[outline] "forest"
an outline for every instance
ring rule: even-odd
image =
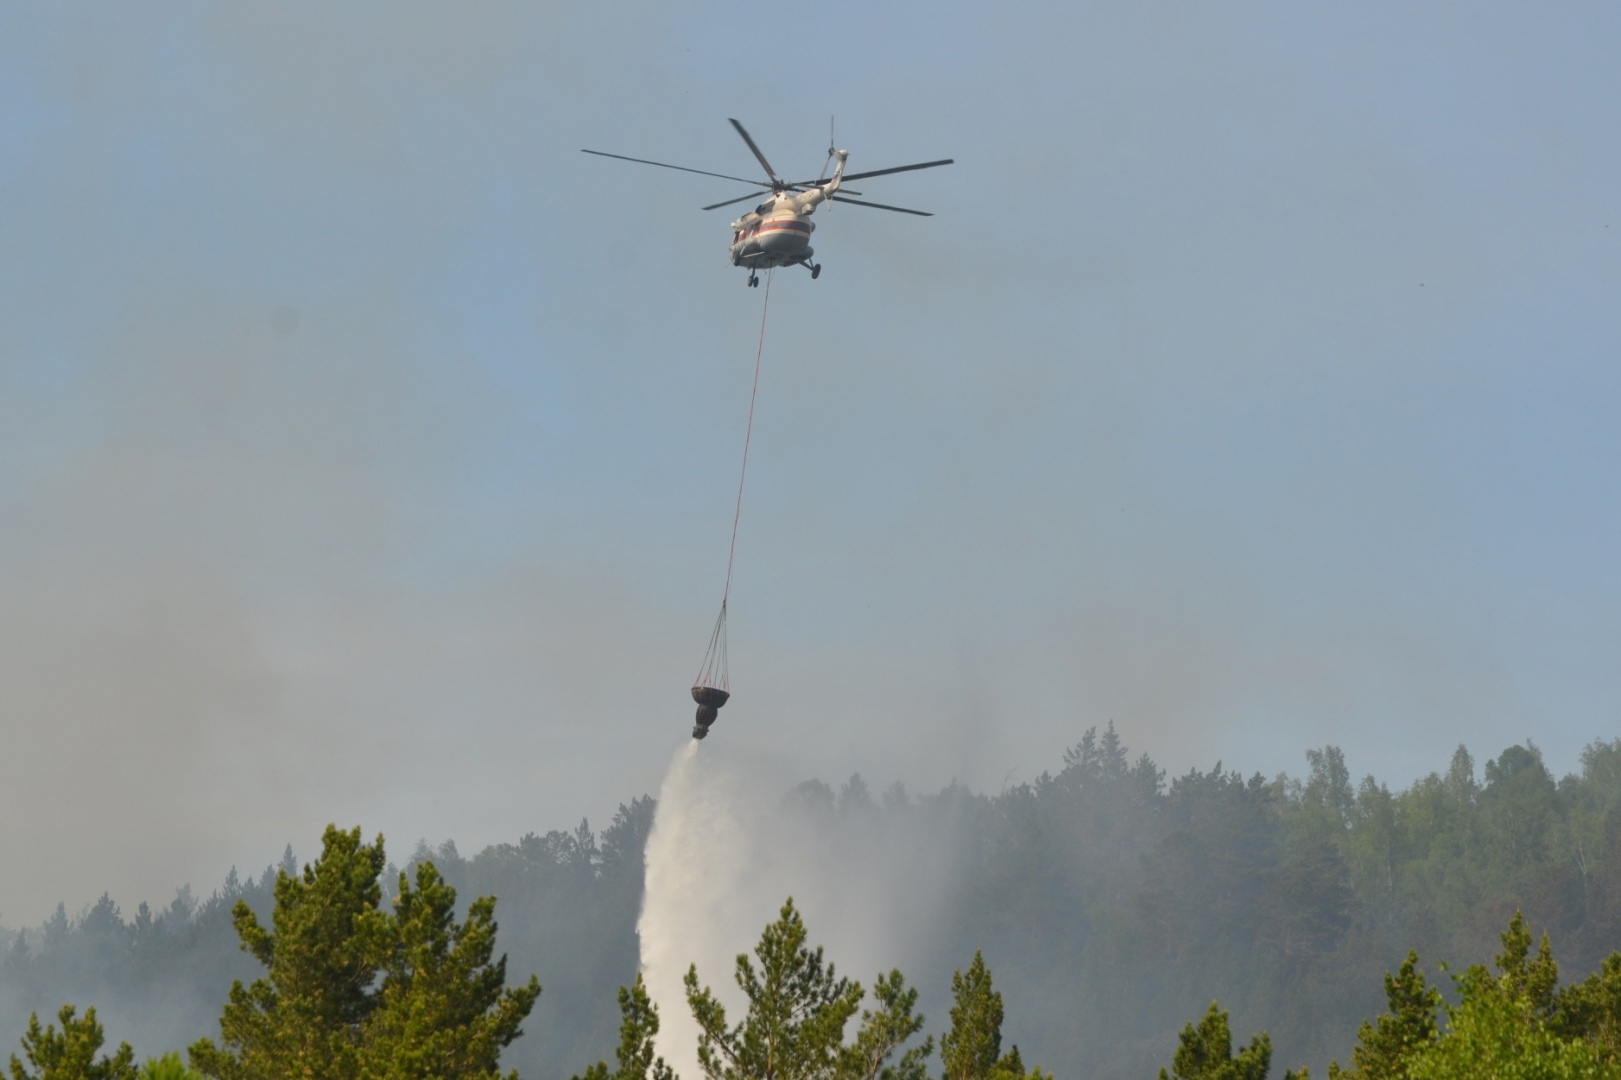
[[[1621,944],[1621,739],[1591,743],[1576,774],[1553,777],[1534,745],[1512,746],[1481,765],[1461,746],[1446,766],[1395,792],[1371,777],[1355,783],[1338,748],[1308,751],[1304,776],[1264,778],[1216,766],[1169,778],[1147,755],[1131,756],[1112,727],[1087,731],[1054,771],[991,796],[952,786],[916,797],[894,785],[876,799],[859,776],[838,787],[810,780],[784,793],[779,813],[840,846],[885,836],[927,846],[949,870],[928,898],[928,931],[912,941],[904,970],[935,1035],[943,1032],[954,982],[982,954],[1007,1004],[1006,1035],[1027,1061],[1056,1076],[1151,1077],[1190,1050],[1220,1002],[1221,1022],[1241,1039],[1264,1031],[1271,1060],[1321,1076],[1333,1058],[1349,1069],[1363,1024],[1389,1008],[1387,974],[1400,971],[1411,950],[1432,986],[1456,998],[1460,990],[1436,965],[1456,973],[1505,955],[1505,927],[1550,937],[1566,986],[1578,984]],[[533,972],[544,989],[500,1063],[536,1080],[562,1080],[611,1055],[622,1037],[621,990],[636,981],[644,848],[654,815],[651,798],[627,801],[608,826],[537,833],[463,857],[452,844],[418,848],[406,863],[414,874],[431,862],[467,911],[474,897],[493,897],[508,984],[521,988]],[[13,931],[0,959],[0,1030],[15,1049],[33,1014],[50,1021],[65,1002],[96,1009],[111,1042],[130,1041],[145,1055],[183,1049],[218,1033],[229,986],[261,977],[262,962],[243,950],[235,908],[270,919],[280,871],[299,870],[290,847],[282,863],[249,878],[233,874],[206,899],[183,888],[166,908],[125,913],[110,896],[72,916],[62,906],[43,926]],[[865,969],[863,957],[836,957],[840,964]],[[398,874],[378,864],[385,885]]]

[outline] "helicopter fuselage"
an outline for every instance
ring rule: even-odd
[[[729,248],[732,264],[753,269],[763,269],[795,265],[809,260],[813,254],[810,238],[815,226],[809,219],[810,210],[797,214],[793,208],[778,208],[772,204],[778,200],[769,200],[762,207],[733,223],[733,240]]]
[[[810,237],[815,227],[809,219],[819,205],[835,195],[840,189],[848,151],[834,150],[837,163],[833,176],[803,191],[781,190],[772,192],[753,210],[732,223],[733,237],[730,249],[732,265],[746,267],[751,271],[750,283],[757,281],[753,271],[801,264],[812,267],[814,277],[820,271],[810,261],[814,253],[810,245]]]

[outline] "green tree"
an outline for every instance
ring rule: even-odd
[[[32,1015],[22,1041],[26,1065],[14,1055],[10,1056],[9,1069],[11,1080],[137,1080],[137,1070],[133,1062],[133,1049],[123,1042],[111,1057],[104,1056],[97,1060],[97,1054],[106,1039],[93,1007],[87,1009],[82,1019],[76,1018],[76,1007],[65,1004],[57,1015],[62,1027],[59,1033],[54,1024],[41,1028],[37,1014]]]
[[[1437,1013],[1443,1003],[1439,991],[1427,985],[1415,951],[1410,951],[1397,973],[1383,976],[1388,1012],[1373,1022],[1364,1021],[1360,1026],[1357,1045],[1352,1050],[1353,1069],[1342,1071],[1335,1062],[1329,1065],[1329,1080],[1342,1076],[1363,1080],[1401,1080],[1406,1076],[1405,1065],[1412,1055],[1438,1038]]]
[[[1181,1033],[1179,1046],[1173,1058],[1172,1070],[1168,1073],[1162,1068],[1159,1074],[1160,1080],[1265,1080],[1269,1069],[1272,1050],[1270,1038],[1265,1032],[1252,1038],[1250,1045],[1233,1057],[1227,1013],[1214,1000],[1197,1027],[1190,1021]]]
[[[201,1074],[187,1067],[179,1052],[169,1052],[158,1058],[149,1058],[139,1071],[139,1080],[203,1080]]]
[[[1588,1040],[1606,1067],[1621,1068],[1621,953],[1612,953],[1603,963],[1600,969],[1581,983],[1567,987],[1559,992],[1556,1001],[1556,1017],[1558,1028],[1563,1035]]]
[[[873,996],[878,1008],[863,1010],[860,1027],[855,1041],[842,1051],[837,1074],[840,1080],[926,1080],[928,1059],[933,1051],[933,1037],[926,1037],[923,1044],[906,1049],[897,1063],[889,1064],[893,1054],[923,1028],[924,1018],[915,1012],[918,991],[907,987],[900,971],[893,970],[875,979]]]
[[[235,982],[220,1021],[223,1047],[205,1038],[190,1048],[192,1065],[206,1076],[226,1080],[303,1077],[313,1080],[412,1080],[496,1077],[499,1052],[516,1038],[541,989],[533,977],[523,987],[505,988],[505,957],[492,961],[496,928],[493,898],[474,900],[463,923],[454,920],[456,894],[430,862],[418,867],[416,889],[403,873],[392,915],[380,910],[383,843],[363,844],[360,831],[327,827],[321,857],[298,875],[284,867],[276,877],[271,931],[266,931],[246,903],[238,902],[232,915],[243,948],[265,965],[268,974],[248,987]]]
[[[373,986],[390,950],[392,935],[387,915],[378,909],[381,895],[378,880],[386,862],[381,836],[373,845],[362,844],[359,827],[347,832],[329,825],[324,834],[322,856],[299,876],[280,870],[274,887],[273,933],[266,930],[244,900],[233,908],[233,921],[243,947],[268,969],[267,976],[246,987],[236,980],[220,1020],[223,1048],[204,1038],[190,1049],[192,1065],[207,1076],[227,1080],[301,1076],[317,1080],[350,1080],[359,1074],[360,1031],[379,1003]]]
[[[950,1013],[951,1029],[941,1040],[940,1054],[944,1066],[943,1080],[1015,1080],[1025,1075],[1018,1049],[1014,1046],[1005,1056],[1001,1052],[1001,1027],[1004,1016],[1003,996],[993,988],[991,973],[977,949],[966,974],[960,970],[954,972],[952,980],[954,1003]]]
[[[611,1070],[604,1060],[587,1068],[583,1077],[576,1076],[572,1080],[676,1080],[674,1072],[655,1051],[653,1041],[659,1029],[657,1009],[648,995],[642,977],[638,974],[633,986],[620,988],[618,996],[622,1019],[619,1046],[616,1053],[617,1068]]]
[[[865,993],[859,983],[837,977],[834,965],[824,961],[822,948],[810,949],[805,925],[790,898],[781,909],[779,919],[766,927],[755,950],[758,969],[746,954],[737,956],[735,977],[749,1004],[747,1017],[730,1027],[723,1007],[706,986],[701,988],[695,964],[685,976],[687,1001],[700,1030],[698,1062],[708,1080],[922,1080],[922,1064],[933,1044],[907,1051],[897,1064],[889,1064],[894,1053],[922,1027],[922,1018],[914,1014],[916,992],[907,989],[898,971],[879,978],[875,998],[878,1008],[864,1012],[855,1042],[845,1046],[843,1030],[859,1009]]]
[[[1553,1014],[1558,976],[1557,963],[1552,959],[1550,942],[1546,933],[1542,935],[1538,952],[1534,960],[1530,955],[1531,935],[1522,913],[1517,909],[1508,928],[1500,938],[1504,950],[1494,958],[1504,990],[1512,996],[1523,1001],[1540,1019],[1546,1019]]]
[[[1440,1039],[1420,1047],[1408,1062],[1404,1076],[1412,1080],[1592,1080],[1615,1076],[1614,1070],[1604,1068],[1592,1046],[1582,1040],[1562,1038],[1545,1020],[1533,999],[1516,986],[1510,975],[1493,978],[1483,967],[1474,966],[1458,981],[1461,1002],[1447,1008],[1447,1030]]]
[[[365,1028],[359,1075],[368,1080],[452,1080],[497,1077],[500,1052],[522,1034],[522,1025],[542,991],[534,975],[525,986],[506,988],[506,957],[493,960],[496,930],[494,897],[474,899],[462,924],[455,921],[456,891],[444,881],[433,862],[418,865],[416,889],[402,871],[394,904],[393,939],[376,1010]]]

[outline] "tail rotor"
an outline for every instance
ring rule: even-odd
[[[834,132],[835,117],[830,116],[830,139],[826,157],[823,168],[817,180],[817,186],[827,180],[829,167],[833,162],[836,156],[836,138]]]

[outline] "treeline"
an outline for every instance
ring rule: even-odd
[[[1330,1058],[1346,1059],[1360,1021],[1380,1012],[1382,975],[1397,968],[1408,951],[1461,967],[1490,959],[1516,910],[1558,942],[1565,970],[1581,978],[1621,945],[1621,741],[1592,743],[1582,756],[1582,773],[1555,780],[1533,745],[1509,747],[1480,773],[1461,746],[1447,767],[1396,793],[1370,777],[1354,785],[1342,754],[1332,747],[1310,752],[1305,779],[1249,777],[1218,767],[1170,779],[1145,755],[1132,760],[1113,729],[1088,734],[1066,754],[1063,770],[988,799],[961,793],[911,806],[889,799],[877,813],[917,813],[942,800],[968,822],[962,833],[969,860],[951,896],[948,939],[984,948],[1013,1007],[1015,1040],[1057,1074],[1104,1078],[1149,1076],[1164,1062],[1183,1022],[1219,997],[1239,1030],[1269,1031],[1280,1060],[1322,1068]],[[868,816],[824,790],[820,801],[848,818]],[[955,957],[941,956],[918,980],[928,986]]]
[[[641,903],[642,853],[654,810],[653,800],[640,797],[623,806],[600,836],[582,822],[576,830],[527,835],[515,844],[494,845],[466,859],[449,842],[434,850],[420,845],[407,866],[412,870],[430,860],[465,903],[480,895],[499,897],[499,952],[507,954],[515,979],[538,974],[547,992],[523,1026],[526,1034],[505,1052],[504,1064],[530,1078],[566,1077],[571,1066],[600,1057],[617,1036],[616,990],[635,976],[639,960],[635,924]],[[113,1040],[128,1040],[144,1055],[182,1048],[218,1030],[222,1003],[234,979],[250,984],[264,969],[242,947],[232,913],[239,900],[264,921],[270,918],[277,872],[299,873],[291,848],[280,863],[247,880],[232,871],[221,888],[199,903],[183,888],[171,905],[155,912],[143,903],[129,920],[106,895],[78,918],[69,918],[62,907],[39,930],[15,935],[0,960],[0,1030],[8,1043],[26,1028],[31,1012],[50,1020],[65,1001],[93,1007]],[[399,872],[390,865],[381,876],[386,901]]]
[[[1007,1037],[1057,1076],[1150,1077],[1173,1057],[1183,1025],[1219,998],[1237,1032],[1268,1032],[1276,1060],[1321,1074],[1330,1057],[1349,1062],[1359,1024],[1386,1008],[1381,986],[1409,952],[1459,968],[1493,958],[1516,910],[1536,932],[1551,932],[1565,972],[1579,982],[1621,944],[1621,739],[1590,745],[1576,775],[1554,778],[1533,746],[1513,746],[1479,767],[1461,747],[1447,767],[1397,792],[1370,778],[1355,783],[1338,749],[1311,751],[1304,778],[1247,776],[1220,767],[1170,778],[1147,756],[1132,757],[1112,728],[1087,732],[1056,772],[992,796],[957,787],[915,798],[895,787],[876,799],[857,777],[836,790],[812,781],[787,794],[783,814],[831,839],[831,851],[882,835],[927,838],[929,860],[949,869],[930,885],[928,933],[915,932],[903,964],[929,1017],[943,1017],[953,972],[981,949],[1008,1001]],[[627,805],[599,837],[584,826],[461,857],[452,846],[423,850],[462,897],[499,897],[500,946],[516,979],[537,972],[545,990],[502,1063],[536,1080],[558,1080],[612,1050],[620,1024],[614,996],[636,973],[642,854],[654,807],[645,797]],[[252,980],[261,968],[240,950],[230,911],[239,898],[265,917],[275,868],[193,904],[184,893],[168,908],[126,919],[107,898],[75,920],[62,912],[0,959],[0,1031],[22,1032],[31,1010],[49,1017],[63,1001],[96,1006],[110,1033],[156,1053],[216,1032],[223,995],[233,979]]]

